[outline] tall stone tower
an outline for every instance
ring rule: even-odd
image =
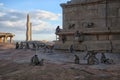
[[[30,40],[32,40],[32,23],[30,23]]]
[[[26,30],[26,41],[31,41],[32,39],[32,38],[31,35],[32,37],[31,32],[32,31],[31,28],[32,24],[30,22],[30,17],[28,13],[27,15],[27,21],[26,25],[27,29]]]

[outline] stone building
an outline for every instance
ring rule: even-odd
[[[69,49],[70,45],[73,45],[73,48],[76,50],[85,51],[85,50],[89,51],[93,50],[97,51],[114,52],[120,52],[120,0],[72,0],[62,4],[61,5],[63,12],[63,29],[61,29],[58,33],[56,30],[56,38],[57,40],[55,44],[57,50],[58,49]],[[78,35],[75,34],[77,33]]]
[[[8,37],[10,39],[10,43],[14,42],[13,41],[12,39],[15,35],[11,33],[6,33],[0,32],[0,43],[8,43]]]

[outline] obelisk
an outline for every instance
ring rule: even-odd
[[[26,35],[26,41],[31,41],[31,28],[30,17],[28,13],[27,15],[27,19],[26,28],[27,26]]]

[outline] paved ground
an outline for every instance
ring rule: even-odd
[[[0,49],[0,80],[119,80],[120,78],[120,54],[113,54],[107,53],[105,54],[107,58],[111,58],[114,60],[115,64],[108,65],[106,64],[91,65],[87,65],[85,60],[83,60],[83,55],[84,57],[86,53],[84,52],[85,53],[76,52],[72,53],[59,51],[55,51],[52,53],[51,53],[46,52],[45,54],[43,50],[38,50],[37,53],[35,50],[31,50],[19,49],[17,50],[13,48],[4,48]],[[44,66],[33,66],[29,64],[30,62],[31,57],[36,54],[36,52],[40,59],[45,59]],[[77,54],[80,58],[80,64],[74,64],[74,54]],[[100,59],[100,55],[102,54],[97,54],[97,58]]]
[[[30,63],[30,60],[33,55],[37,54],[40,60],[41,59],[45,59],[45,60],[50,62],[53,63],[60,64],[64,64],[69,63],[74,64],[74,55],[76,54],[78,55],[80,59],[80,63],[81,65],[83,64],[87,64],[87,60],[84,60],[83,58],[86,54],[86,52],[81,52],[83,53],[77,52],[72,53],[66,52],[56,51],[52,51],[54,52],[52,53],[47,52],[45,54],[43,50],[38,50],[37,52],[34,50],[19,49],[17,50],[13,49],[10,49],[6,50],[1,50],[0,53],[1,53],[0,55],[0,59],[11,60],[15,61],[13,62],[22,63]],[[105,54],[107,58],[113,59],[115,64],[117,65],[120,64],[120,54],[107,53]],[[90,65],[95,68],[95,67],[98,68],[105,68],[111,65],[103,64],[99,63],[98,65]],[[101,54],[99,53],[98,52],[97,57],[99,60],[100,61]]]

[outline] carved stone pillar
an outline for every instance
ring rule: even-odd
[[[30,23],[30,41],[32,41],[32,23]]]
[[[14,37],[10,37],[10,43],[14,43],[13,42],[12,38]]]
[[[0,43],[2,43],[2,37],[0,37]]]
[[[7,43],[7,38],[9,37],[5,36],[4,39],[4,43]]]

